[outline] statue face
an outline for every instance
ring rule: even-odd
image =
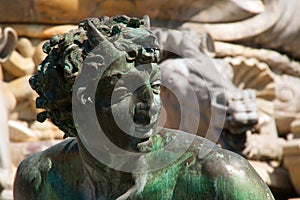
[[[157,48],[155,48],[156,44],[151,44],[152,47],[145,47],[140,44],[136,44],[134,47],[137,51],[135,58],[128,61],[128,54],[125,55],[117,59],[106,71],[98,84],[96,101],[97,117],[102,129],[110,140],[116,145],[123,149],[135,149],[137,144],[149,139],[154,133],[161,107],[160,92],[160,69],[156,62],[157,60]],[[119,64],[124,65],[120,68]],[[150,35],[147,31],[146,33]]]

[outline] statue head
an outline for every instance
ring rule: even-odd
[[[149,20],[147,16],[140,19],[123,16],[118,16],[110,18],[106,17],[84,19],[80,24],[78,28],[62,35],[53,36],[43,47],[44,52],[48,54],[44,61],[38,66],[37,74],[30,79],[31,86],[40,95],[36,101],[37,108],[45,108],[44,112],[38,114],[37,119],[41,122],[48,118],[61,129],[65,132],[65,136],[77,136],[77,132],[72,115],[72,93],[79,94],[78,102],[84,106],[94,101],[97,117],[100,125],[104,132],[111,141],[123,148],[148,139],[154,132],[161,106],[160,97],[160,69],[157,64],[159,56],[158,43],[155,36],[149,30]],[[73,86],[76,78],[83,74],[87,78],[81,83],[82,87],[73,91]],[[95,84],[95,80],[97,85],[93,95],[89,89],[90,85]]]

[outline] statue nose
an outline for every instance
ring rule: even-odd
[[[137,89],[137,90],[135,93],[135,99],[134,118],[134,122],[138,124],[147,125],[150,123],[151,116],[157,114],[159,110],[158,106],[155,105],[153,96],[151,88],[149,88],[145,85]]]
[[[139,104],[141,108],[141,109],[146,110],[144,109],[148,110],[150,109],[150,105],[152,101],[153,103],[153,96],[152,91],[150,87],[151,86],[146,85],[142,85],[142,86],[135,90],[134,95],[135,99],[135,103]]]

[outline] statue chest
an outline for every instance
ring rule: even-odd
[[[168,170],[164,169],[158,172],[152,172],[147,174],[147,181],[145,186],[140,194],[136,195],[133,199],[143,199],[156,200],[158,199],[163,200],[172,199],[174,189],[176,186],[177,180],[179,173],[179,168],[178,166],[174,166],[172,167],[168,167]]]
[[[190,189],[194,187],[198,187],[196,183],[201,182],[201,172],[200,174],[195,170],[190,170],[188,160],[190,159],[194,160],[195,158],[189,154],[186,154],[176,162],[168,166],[157,171],[151,172],[148,173],[146,179],[146,184],[144,188],[140,194],[131,199],[161,200],[176,199],[177,192],[176,191],[179,186],[180,188],[180,194],[184,194],[185,198],[187,194],[186,192]],[[192,163],[194,169],[202,166],[195,166],[195,163]],[[197,191],[199,188],[193,188]]]

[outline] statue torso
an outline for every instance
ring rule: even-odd
[[[238,200],[245,199],[273,199],[271,192],[263,181],[258,176],[254,170],[246,160],[239,156],[233,153],[214,146],[214,144],[207,140],[184,132],[165,129],[153,137],[153,156],[149,158],[145,157],[148,163],[155,162],[164,162],[165,155],[177,157],[171,164],[155,171],[148,172],[146,175],[146,183],[141,193],[129,197],[129,199],[143,199],[152,200],[176,199],[180,200],[201,199],[234,199]],[[24,161],[18,170],[18,178],[17,182],[23,182],[15,185],[26,185],[24,182],[31,178],[35,180],[28,183],[23,199],[63,199],[115,199],[124,193],[134,185],[134,181],[129,173],[121,173],[115,170],[104,167],[100,173],[103,175],[98,186],[86,176],[81,160],[76,139],[72,139],[63,142],[53,147],[48,150],[35,155]],[[168,150],[159,151],[159,149],[173,142],[174,142]],[[20,192],[22,188],[15,187]]]

